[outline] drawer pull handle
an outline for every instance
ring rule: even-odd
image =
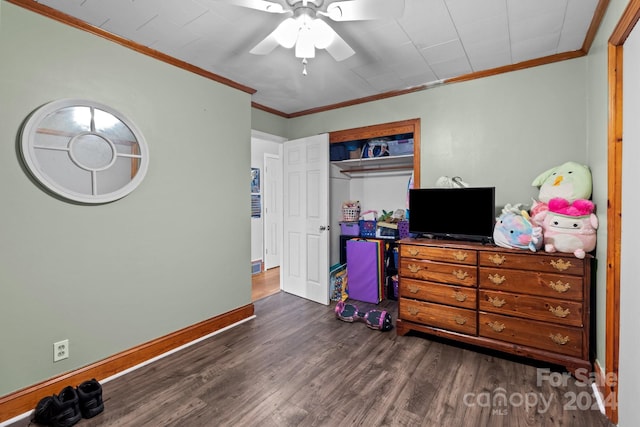
[[[488,301],[495,307],[501,307],[505,305],[506,301],[503,299],[488,297]]]
[[[501,332],[505,329],[505,325],[496,321],[494,322],[490,322],[486,324],[494,331],[497,332]]]
[[[559,293],[564,293],[568,291],[571,287],[572,286],[568,283],[563,283],[559,280],[556,282],[551,281],[548,286],[555,291]]]
[[[506,258],[502,255],[495,254],[490,256],[489,255],[489,260],[495,264],[496,265],[501,265],[505,262]]]
[[[496,273],[497,274],[489,275],[488,277],[491,282],[497,285],[503,284],[502,283],[506,280],[505,276],[501,276]]]
[[[466,271],[458,270],[454,270],[452,273],[457,279],[462,280],[466,279],[468,277],[468,273]]]
[[[456,316],[455,315],[454,320],[458,325],[464,325],[466,323],[467,319],[460,316]]]
[[[409,264],[407,267],[411,273],[415,273],[419,272],[422,268],[421,266],[414,264]]]
[[[457,252],[453,254],[454,259],[458,261],[463,261],[467,259],[468,255],[466,252],[457,251]]]
[[[457,291],[453,294],[453,298],[454,298],[459,302],[464,302],[467,298],[467,296],[463,293],[459,291]]]
[[[407,309],[411,315],[415,316],[416,315],[419,313],[419,309],[418,309],[414,307],[408,307],[408,309]]]
[[[419,292],[419,288],[415,286],[409,286],[408,288],[409,292],[413,294],[417,294]]]
[[[552,306],[548,308],[550,312],[557,317],[563,318],[567,317],[570,313],[570,309],[565,309],[559,305],[560,306],[554,307]]]
[[[567,336],[563,336],[559,333],[555,334],[549,334],[550,339],[555,343],[559,345],[564,345],[570,341],[570,338]]]
[[[419,249],[411,248],[409,248],[408,251],[411,256],[416,256],[420,253]]]
[[[556,262],[556,260],[552,260],[550,261],[550,265],[554,268],[559,271],[564,271],[571,267],[572,266],[571,261],[566,261],[562,259],[558,259]]]

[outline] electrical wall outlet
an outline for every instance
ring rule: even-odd
[[[65,359],[69,358],[69,339],[53,343],[53,361],[56,362]]]

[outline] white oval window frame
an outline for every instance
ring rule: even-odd
[[[35,179],[52,192],[66,199],[87,204],[98,204],[111,202],[122,198],[137,188],[144,178],[147,172],[149,160],[149,150],[145,139],[142,133],[135,124],[119,112],[108,106],[100,103],[84,99],[74,99],[70,98],[53,101],[42,106],[33,112],[27,120],[22,130],[20,143],[21,147],[21,154],[28,169]],[[43,120],[53,113],[58,110],[75,106],[94,108],[107,112],[119,120],[131,131],[138,145],[140,153],[133,156],[139,160],[138,169],[130,181],[116,190],[108,193],[100,194],[86,194],[71,190],[51,178],[42,168],[35,151],[38,147],[36,140],[37,130]],[[73,143],[77,138],[87,134],[98,137],[106,141],[113,150],[113,145],[108,138],[98,132],[93,131],[87,132],[85,131],[71,137],[69,144]],[[72,151],[69,149],[69,155],[74,165],[80,169],[84,169],[73,156]],[[111,166],[113,161],[105,167],[95,169],[95,171],[103,170]],[[119,154],[113,153],[114,160]],[[92,178],[95,182],[96,178],[93,174]]]

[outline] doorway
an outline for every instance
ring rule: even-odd
[[[251,263],[259,268],[252,268],[252,301],[259,299],[277,292],[281,289],[280,272],[280,252],[282,235],[281,214],[282,199],[281,166],[282,145],[286,138],[257,131],[252,131],[251,138],[251,168],[259,178],[251,191],[252,202],[259,205],[259,215],[252,215],[251,224]]]

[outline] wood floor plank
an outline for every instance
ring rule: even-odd
[[[538,364],[413,333],[404,336],[372,330],[361,323],[347,323],[335,318],[333,308],[307,301],[283,292],[255,301],[256,318],[102,385],[106,411],[93,419],[80,421],[76,426],[174,426],[178,427],[221,426],[244,427],[333,426],[550,426],[613,427],[599,411],[590,409],[571,409],[571,394],[591,393],[591,387],[581,386],[572,376],[565,385],[555,387],[546,382],[537,385]],[[356,302],[362,312],[372,308],[387,309],[396,320],[397,302],[385,300],[379,305]],[[514,399],[533,395],[553,400],[548,408],[539,401],[527,408]],[[26,427],[29,420],[22,420],[11,427]],[[507,400],[503,406],[498,399],[501,392]]]

